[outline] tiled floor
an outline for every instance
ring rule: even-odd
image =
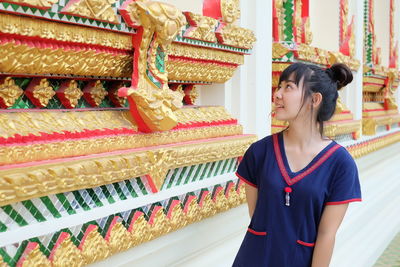
[[[378,259],[374,266],[375,267],[400,267],[400,231],[394,238],[389,245]]]

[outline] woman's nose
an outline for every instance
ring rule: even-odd
[[[280,99],[281,97],[281,92],[279,91],[281,91],[279,87],[278,86],[275,90],[274,94],[273,95],[274,99]]]

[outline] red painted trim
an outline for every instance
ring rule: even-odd
[[[16,267],[20,267],[24,266],[25,261],[27,257],[32,250],[36,249],[39,245],[37,242],[28,242],[28,243],[25,249],[19,259],[16,265]]]
[[[196,201],[197,197],[193,195],[189,195],[184,206],[183,212],[186,214],[189,210],[190,205],[192,201]]]
[[[232,182],[229,182],[227,186],[226,185],[225,193],[225,197],[228,198],[229,198],[230,189],[236,185]]]
[[[115,216],[112,220],[109,226],[105,236],[105,239],[108,243],[110,240],[112,230],[118,221],[119,217],[120,218],[119,216]]]
[[[325,205],[335,205],[344,204],[352,202],[360,202],[363,200],[360,198],[356,198],[354,199],[350,199],[341,201],[331,202],[326,202]]]
[[[299,240],[297,240],[297,244],[298,243],[302,245],[310,247],[314,247],[315,245],[315,243],[310,243]]]
[[[225,189],[221,186],[219,186],[215,189],[214,194],[212,198],[213,201],[216,202],[218,194],[222,191],[224,194],[223,189]]]
[[[85,241],[87,237],[91,232],[96,231],[98,227],[95,225],[92,224],[88,226],[80,243],[78,247],[78,249],[82,250],[84,245],[85,245]]]
[[[204,191],[202,192],[201,193],[199,204],[199,206],[202,207],[204,203],[204,199],[206,198],[209,193],[209,191]]]
[[[140,211],[135,211],[134,215],[129,226],[128,231],[129,232],[131,233],[133,229],[134,225],[134,224],[139,217],[144,215],[144,213]]]
[[[276,159],[278,163],[279,168],[282,175],[288,185],[292,185],[298,182],[314,171],[316,169],[325,161],[338,149],[341,147],[339,144],[337,144],[328,150],[320,159],[307,169],[293,178],[290,178],[284,165],[281,152],[280,150],[278,138],[278,134],[274,134],[273,136],[274,148]]]
[[[163,208],[160,206],[156,206],[154,207],[148,222],[151,225],[155,224],[154,223],[154,222],[157,212],[161,209]]]
[[[238,178],[245,183],[256,188],[258,188],[257,185],[254,184],[249,181],[243,177],[241,176],[236,172],[237,173],[235,173]]]
[[[158,191],[158,190],[151,176],[152,175],[145,175],[145,179],[146,178],[152,192],[153,193],[157,193]]]
[[[264,236],[268,235],[267,234],[267,232],[262,232],[256,231],[250,228],[248,228],[247,231],[255,235]]]
[[[214,18],[221,21],[222,17],[221,5],[220,1],[222,0],[204,0],[203,3],[203,7],[202,12],[203,16],[206,16]]]
[[[173,200],[172,201],[167,212],[167,218],[170,219],[171,219],[173,210],[175,207],[175,206],[180,204],[180,200],[175,199]]]
[[[64,240],[70,237],[70,234],[66,232],[61,232],[48,258],[51,261],[55,260],[54,259],[55,254],[58,248]]]

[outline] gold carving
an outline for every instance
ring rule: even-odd
[[[121,222],[116,222],[112,227],[109,240],[108,239],[108,244],[110,247],[112,255],[113,254],[126,250],[132,246],[131,242],[132,242],[130,234],[122,224]]]
[[[137,1],[132,3],[135,7],[129,6],[130,10],[137,10],[137,16],[130,15],[129,19],[135,24],[143,27],[143,35],[140,41],[138,65],[138,77],[133,78],[138,80],[138,84],[134,84],[134,88],[128,89],[125,93],[136,105],[130,109],[135,109],[132,113],[134,117],[138,115],[148,129],[143,129],[143,131],[164,131],[173,128],[177,123],[177,118],[173,112],[182,106],[182,95],[168,89],[168,84],[167,73],[159,71],[155,65],[157,55],[156,52],[159,49],[163,51],[168,51],[168,47],[177,34],[181,27],[186,23],[186,19],[180,11],[171,5],[158,2],[151,2]],[[151,71],[161,85],[161,89],[148,78],[147,67],[149,63]],[[167,56],[165,52],[163,60],[165,63]]]
[[[40,251],[40,247],[39,244],[35,243],[34,244],[28,243],[28,246],[32,245],[34,248],[33,247],[31,251],[29,251],[27,255],[22,255],[20,259],[20,262],[22,257],[26,257],[25,258],[20,266],[25,267],[35,267],[50,266],[51,264],[44,254]]]
[[[325,124],[324,131],[324,135],[328,137],[332,138],[339,135],[354,133],[357,133],[361,131],[361,121],[357,120],[356,121],[344,122],[328,122]]]
[[[41,9],[45,8],[46,9],[52,8],[51,7],[52,5],[58,3],[59,0],[9,0],[6,2],[15,3],[21,5],[25,5],[30,6],[37,7]]]
[[[116,0],[77,0],[75,1],[70,1],[63,9],[60,13],[65,13],[77,16],[82,17],[92,18],[98,20],[108,22],[115,24],[119,24],[117,16],[112,6],[111,5],[115,3]]]
[[[131,35],[120,33],[81,26],[77,25],[73,25],[44,20],[40,20],[33,18],[1,13],[0,16],[0,32],[7,34],[13,34],[31,37],[37,37],[65,42],[95,45],[110,47],[123,50],[132,50],[132,39]]]
[[[89,83],[83,91],[84,91],[84,94],[86,94],[86,98],[91,105],[94,106],[99,106],[104,99],[107,95],[108,94],[106,90],[104,88],[101,81],[99,80],[97,80],[97,81],[93,83],[94,82]]]
[[[84,258],[85,264],[90,264],[94,262],[99,261],[106,258],[110,255],[110,251],[106,241],[104,240],[100,234],[97,229],[99,227],[95,226],[93,230],[89,233],[84,242],[85,243],[81,243],[80,247],[82,257]]]
[[[239,0],[221,0],[221,7],[222,19],[224,22],[229,24],[235,22],[240,16],[240,4]]]
[[[126,149],[153,146],[172,143],[176,143],[198,139],[219,137],[231,135],[238,135],[242,133],[242,126],[238,125],[234,126],[221,126],[204,128],[175,130],[171,132],[156,133],[148,135],[127,135],[81,140],[74,140],[58,142],[38,144],[33,144],[22,146],[6,146],[0,147],[0,165],[51,159],[77,156],[107,152]]]
[[[143,167],[152,162],[152,158],[148,156],[149,150],[132,152],[126,152],[122,154],[91,158],[82,159],[70,161],[65,161],[61,166],[57,163],[32,166],[28,168],[17,168],[5,170],[0,170],[0,205],[4,205],[18,201],[46,195],[102,185],[141,176],[148,175],[151,170]],[[242,136],[240,137],[231,137],[226,139],[214,141],[199,142],[188,145],[172,145],[168,148],[173,151],[174,157],[169,166],[169,169],[176,168],[242,156],[249,145],[256,140],[254,136]],[[159,153],[159,149],[154,149],[152,153]]]
[[[277,59],[281,58],[285,55],[291,50],[289,49],[280,43],[275,43],[274,41],[272,51],[272,57]]]
[[[84,260],[81,254],[79,249],[74,245],[70,239],[70,237],[68,237],[62,241],[57,247],[52,259],[52,265],[50,265],[56,267],[71,266],[83,266],[84,264]]]
[[[108,129],[112,124],[112,128],[125,128],[137,131],[136,125],[131,121],[128,111],[116,111],[105,110],[101,111],[81,111],[77,112],[73,111],[68,112],[50,111],[44,111],[32,113],[22,112],[0,113],[0,137],[11,137],[16,134],[25,135],[33,134],[37,135],[41,132],[50,133],[68,131],[72,132],[85,130]],[[176,115],[180,124],[199,122],[208,122],[233,119],[224,107],[192,107],[186,108],[176,111]],[[160,144],[156,140],[163,136],[161,133],[154,133],[141,140],[147,140],[144,146],[149,146],[153,144]],[[231,134],[235,134],[238,130],[234,130]]]
[[[295,0],[294,7],[295,5],[293,26],[294,38],[295,42],[300,43],[302,43],[303,28],[302,11],[302,0]]]
[[[212,201],[211,196],[211,194],[210,193],[206,195],[203,201],[203,203],[200,210],[200,213],[203,219],[214,215],[218,212],[217,211],[216,203]]]
[[[41,106],[45,107],[47,106],[49,101],[56,93],[54,92],[52,87],[50,86],[48,81],[46,80],[48,79],[42,79],[40,82],[40,84],[35,86],[33,90],[33,97],[39,100]]]
[[[0,255],[0,267],[9,267],[8,264],[7,264],[4,262],[2,257]]]
[[[80,98],[83,96],[83,92],[79,89],[77,82],[75,80],[71,80],[73,81],[70,81],[67,87],[64,92],[64,95],[65,97],[69,102],[72,107],[76,107]]]
[[[27,45],[19,45],[13,42],[0,44],[0,63],[3,72],[15,73],[38,74],[63,74],[103,76],[112,77],[129,77],[132,72],[132,59],[131,55],[117,55],[109,53],[97,52],[94,50],[83,50],[79,51],[47,48],[43,49],[36,47],[31,47]]]
[[[170,226],[170,222],[167,218],[162,207],[155,214],[152,222],[148,222],[150,223],[149,231],[150,230],[151,235],[152,239],[158,237],[171,231],[172,229]]]
[[[0,107],[7,108],[13,106],[17,99],[23,94],[23,90],[18,86],[16,85],[14,80],[10,77],[8,77],[3,80],[4,81],[0,81]]]
[[[181,228],[185,226],[188,222],[185,217],[185,215],[180,205],[180,203],[178,203],[173,209],[171,212],[171,216],[169,218],[169,222],[171,229],[171,231],[174,231]]]
[[[232,24],[228,24],[222,28],[221,33],[222,43],[226,45],[243,48],[248,49],[254,48],[253,47],[253,45],[256,40],[255,34],[251,30],[243,28],[237,26]]]
[[[214,30],[218,24],[218,20],[215,19],[210,17],[204,16],[190,12],[185,12],[185,15],[191,26],[185,31],[184,36],[187,37],[214,43],[217,42],[217,38],[216,38]]]
[[[240,65],[244,63],[244,55],[239,54],[230,52],[213,49],[207,48],[201,48],[190,45],[181,44],[177,43],[172,43],[169,48],[168,53],[171,56],[184,57],[192,59],[220,61],[221,62],[235,64]]]
[[[208,82],[223,83],[231,79],[236,69],[236,66],[223,66],[210,63],[206,63],[187,61],[181,60],[171,59],[167,62],[168,80],[173,80],[194,81],[192,82],[201,81]]]
[[[149,228],[150,227],[143,215],[142,213],[135,221],[131,226],[132,228],[130,229],[131,235],[132,245],[135,246],[145,242],[151,239],[152,239]]]

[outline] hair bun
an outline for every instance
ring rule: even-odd
[[[335,63],[329,68],[327,68],[325,72],[326,72],[331,79],[337,83],[337,90],[339,90],[343,87],[350,83],[353,79],[353,76],[351,71],[345,64],[339,63]]]

